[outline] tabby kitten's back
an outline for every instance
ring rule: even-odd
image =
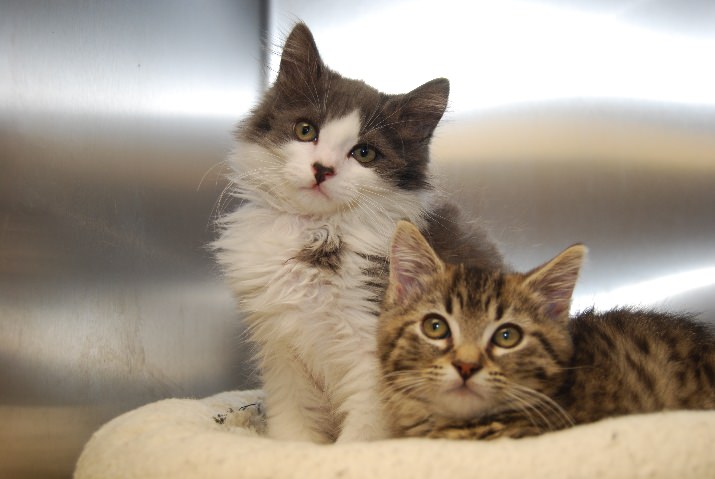
[[[568,324],[574,347],[572,366],[559,399],[576,423],[590,422],[606,417],[632,413],[641,413],[677,409],[715,409],[715,337],[711,326],[693,320],[690,316],[662,312],[621,308],[602,313],[587,311],[577,316]]]
[[[683,316],[623,309],[601,314],[586,312],[569,321],[570,300],[586,250],[581,245],[571,247],[544,265],[526,274],[482,270],[442,263],[412,224],[400,223],[392,243],[390,282],[379,326],[378,349],[382,371],[381,391],[393,436],[421,436],[467,438],[521,437],[623,414],[675,409],[715,409],[715,337],[712,330]]]

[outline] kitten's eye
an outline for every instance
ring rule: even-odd
[[[349,154],[358,161],[362,163],[367,163],[371,162],[376,159],[377,155],[376,150],[366,145],[357,145]]]
[[[305,121],[300,121],[295,124],[294,128],[294,132],[296,137],[299,141],[308,142],[316,140],[318,135],[317,129],[310,123]]]
[[[504,325],[495,332],[492,338],[492,342],[496,345],[502,348],[513,348],[521,342],[523,335],[521,330],[518,326],[512,325]]]
[[[422,322],[422,331],[428,338],[437,340],[438,339],[444,339],[450,336],[450,330],[447,321],[441,316],[437,314],[430,314],[425,317]]]

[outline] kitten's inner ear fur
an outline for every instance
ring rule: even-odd
[[[587,249],[584,245],[578,244],[569,247],[550,261],[526,274],[523,284],[535,291],[544,299],[544,313],[556,320],[567,320],[571,302],[571,299]]]
[[[317,81],[321,77],[324,67],[312,34],[306,25],[298,22],[292,30],[287,39],[282,53],[277,81],[298,88],[309,88],[313,81]]]
[[[406,221],[400,221],[394,234],[390,250],[390,276],[388,289],[386,293],[386,303],[392,305],[406,305],[427,290],[434,276],[444,273],[445,266],[424,238],[416,226]]]
[[[447,107],[450,88],[448,79],[442,78],[437,78],[426,83],[408,93],[394,98],[392,105],[396,112],[396,124],[403,125],[405,133],[413,140],[422,141],[429,140]]]

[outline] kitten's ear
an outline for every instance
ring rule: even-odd
[[[555,319],[567,319],[570,307],[571,299],[587,249],[584,245],[577,244],[568,248],[547,263],[533,270],[526,275],[523,283],[540,294],[544,300],[544,313]]]
[[[412,140],[423,141],[430,139],[447,107],[449,94],[449,81],[444,78],[438,78],[426,83],[406,94],[395,97],[393,106],[396,112],[397,124],[401,125],[405,135]]]
[[[281,58],[278,76],[276,82],[286,83],[291,86],[302,88],[308,88],[312,83],[320,78],[325,68],[320,56],[312,34],[304,23],[298,23],[292,30],[285,43]]]
[[[386,293],[386,303],[392,305],[404,305],[426,291],[432,277],[443,272],[445,268],[444,264],[427,242],[416,226],[406,221],[400,221],[394,234],[390,249],[390,269],[389,284]]]

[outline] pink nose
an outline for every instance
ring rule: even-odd
[[[316,161],[313,165],[314,176],[317,184],[324,182],[327,178],[334,175],[335,171],[333,167],[327,167]]]
[[[462,378],[465,381],[471,377],[475,373],[481,369],[481,365],[474,363],[469,363],[457,360],[452,363],[455,368]]]

